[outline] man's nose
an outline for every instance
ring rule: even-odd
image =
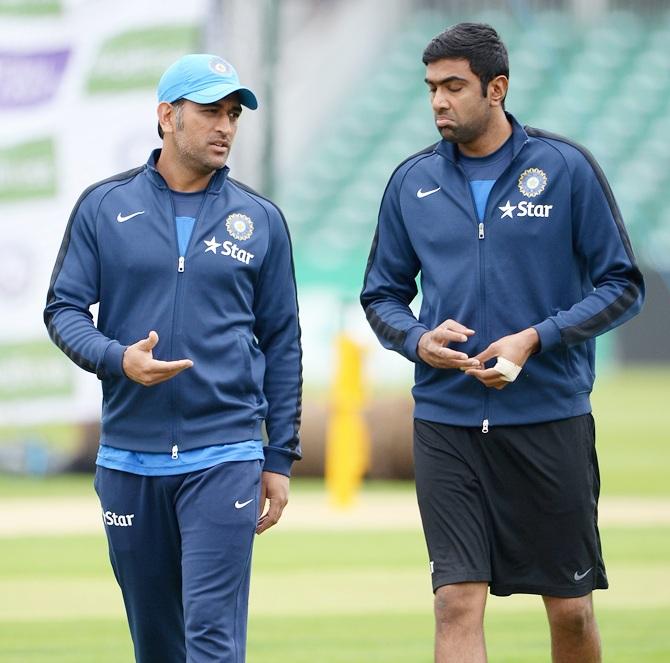
[[[433,96],[432,101],[432,106],[435,111],[439,111],[441,109],[450,109],[450,101],[447,94],[444,93],[437,90]]]
[[[231,134],[233,126],[231,120],[231,119],[227,113],[220,115],[217,120],[216,126],[216,130],[226,135]]]

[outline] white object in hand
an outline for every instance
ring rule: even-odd
[[[498,357],[497,362],[493,368],[500,373],[503,379],[508,382],[513,382],[518,376],[522,369],[523,368],[503,357]]]

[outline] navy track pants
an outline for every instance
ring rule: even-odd
[[[97,467],[94,486],[100,498],[111,563],[122,592],[137,663],[245,663],[249,584],[252,549],[259,508],[261,461],[224,462],[208,469],[172,476],[144,476]]]

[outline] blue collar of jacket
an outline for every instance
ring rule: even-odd
[[[506,112],[505,114],[512,127],[512,134],[513,154],[512,158],[515,158],[524,145],[528,142],[529,138],[525,130],[511,114]],[[456,144],[443,139],[436,145],[435,150],[438,154],[455,163],[459,161],[459,152]]]
[[[153,150],[146,164],[146,170],[152,183],[159,188],[164,189],[169,189],[167,183],[156,167],[159,158],[161,153],[161,148]],[[229,170],[228,166],[225,166],[215,171],[208,184],[206,192],[210,194],[219,194],[227,178]]]

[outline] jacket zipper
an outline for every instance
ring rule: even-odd
[[[486,307],[486,291],[484,278],[485,274],[485,257],[483,240],[485,240],[485,226],[484,221],[480,221],[474,197],[467,175],[461,165],[457,164],[462,173],[469,192],[477,231],[478,249],[479,275],[480,292],[482,332],[485,338],[488,338]],[[488,413],[489,401],[489,395],[488,388],[482,385],[484,391],[483,395],[484,399],[482,417],[482,433],[488,433],[489,425]]]
[[[178,457],[178,447],[179,439],[178,430],[180,427],[177,422],[179,415],[177,409],[178,396],[176,382],[174,379],[170,381],[170,394],[172,418],[171,434],[171,458],[175,461]],[[169,199],[170,217],[170,221],[174,230],[175,243],[178,255],[177,268],[177,273],[183,273],[185,269],[185,261],[184,256],[179,255],[179,243],[176,225],[176,216],[173,198],[168,188],[167,193]],[[176,285],[173,306],[171,326],[170,345],[170,359],[174,359],[175,335],[175,324],[178,307],[177,305],[180,296],[182,279],[178,278]]]
[[[482,325],[488,339],[486,309],[486,291],[484,283],[485,267],[485,256],[483,240],[485,240],[485,226],[484,222],[479,220],[475,202],[467,175],[461,165],[457,164],[463,175],[470,194],[475,221],[478,222],[477,228],[479,264],[480,270],[480,290],[482,305]],[[493,193],[498,183],[511,168],[528,140],[526,140],[516,153],[514,153],[510,162],[505,169],[499,176],[490,191],[488,197],[484,216],[484,220],[488,219],[492,203],[494,199]],[[489,389],[485,387],[482,426],[482,433],[489,433]]]
[[[174,234],[178,257],[177,264],[177,275],[185,274],[186,257],[192,244],[200,216],[207,200],[208,192],[213,180],[210,180],[198,210],[188,242],[183,255],[181,255],[175,218],[176,214],[171,194],[168,193],[170,201],[171,218],[174,230]],[[174,414],[172,432],[171,459],[178,459],[179,445],[181,441],[181,412],[179,408],[180,397],[176,380],[171,380],[171,396],[172,410]],[[174,359],[177,332],[179,331],[178,321],[182,308],[183,291],[184,287],[183,278],[178,276],[173,307],[171,337],[170,357]]]
[[[485,235],[484,222],[480,222],[478,228],[478,247],[480,274],[480,290],[482,306],[482,326],[487,339],[490,337],[488,329],[487,306],[485,280],[485,268],[486,260],[484,239],[485,241]],[[482,425],[482,433],[488,433],[489,425],[488,413],[489,409],[489,388],[485,386]]]

